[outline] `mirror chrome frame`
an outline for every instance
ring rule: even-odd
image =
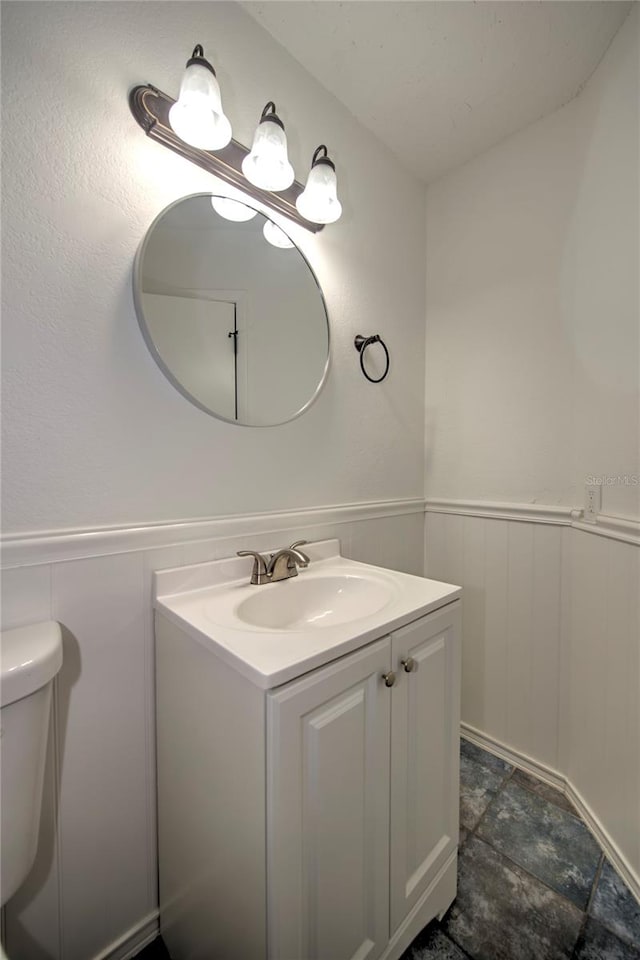
[[[202,197],[209,200],[213,196],[223,196],[218,194],[206,193],[197,193],[184,196],[165,207],[154,219],[150,225],[136,253],[132,274],[134,306],[139,326],[148,349],[159,368],[173,386],[191,403],[205,413],[231,425],[252,428],[275,427],[291,422],[298,418],[310,408],[317,399],[327,379],[330,367],[331,349],[331,333],[328,309],[322,289],[315,272],[305,255],[294,242],[294,246],[309,270],[318,290],[324,311],[327,333],[327,356],[323,371],[315,391],[308,401],[297,411],[285,420],[267,424],[248,424],[238,420],[226,418],[207,407],[187,390],[176,378],[168,367],[157,349],[145,319],[142,298],[142,263],[152,231],[161,218],[176,206],[186,200]],[[269,220],[266,214],[249,203],[244,204]]]

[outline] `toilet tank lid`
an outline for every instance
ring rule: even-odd
[[[62,639],[60,625],[54,621],[47,621],[0,632],[0,705],[4,707],[33,693],[51,680],[59,670],[62,664]]]

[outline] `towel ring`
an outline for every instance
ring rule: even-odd
[[[373,383],[379,383],[385,379],[389,371],[390,361],[388,349],[380,336],[376,334],[366,337],[359,335],[355,336],[354,344],[355,348],[360,354],[360,366],[363,374],[367,380]],[[364,358],[367,347],[375,343],[379,343],[384,351],[386,359],[386,364],[385,369],[381,376],[377,378],[371,377],[367,372],[364,365]]]

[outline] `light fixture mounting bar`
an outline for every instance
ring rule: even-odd
[[[215,153],[190,146],[176,136],[168,121],[168,112],[176,101],[151,85],[138,85],[131,90],[129,96],[130,109],[135,119],[149,137],[249,195],[266,206],[313,233],[319,232],[325,225],[309,222],[298,213],[295,203],[298,196],[303,190],[303,185],[296,181],[284,191],[273,193],[262,190],[249,182],[242,173],[242,161],[251,151],[234,139],[225,147]]]

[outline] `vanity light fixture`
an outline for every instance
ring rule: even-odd
[[[272,221],[268,220],[264,223],[263,234],[265,238],[271,245],[281,249],[286,249],[293,248],[294,244],[283,230]]]
[[[230,221],[239,222],[245,222],[251,220],[257,215],[258,211],[239,201],[229,198],[218,196],[211,196],[211,203],[214,210],[222,217]]]
[[[223,112],[219,85],[214,68],[204,57],[203,46],[195,45],[191,58],[187,62],[180,89],[178,101],[170,108],[168,117],[171,127],[181,140],[193,147],[206,150],[217,150],[223,148],[230,142],[232,133],[230,122]]]
[[[283,123],[276,113],[276,105],[271,101],[264,106],[254,137],[251,152],[243,159],[242,170],[247,180],[255,186],[270,191],[281,191],[292,185],[295,176],[293,169],[288,159],[286,134]]]
[[[335,168],[323,144],[315,151],[306,187],[294,179],[294,172],[288,158],[286,134],[273,102],[268,102],[262,112],[251,150],[231,137],[231,126],[222,109],[220,90],[213,66],[205,59],[203,46],[196,45],[186,67],[177,101],[150,84],[135,86],[129,93],[130,108],[136,120],[150,138],[211,173],[265,206],[288,218],[311,232],[316,233],[339,218],[342,208],[337,198]]]
[[[337,183],[335,165],[328,155],[327,147],[323,143],[314,151],[311,168],[304,191],[297,197],[296,206],[299,212],[309,221],[325,224],[332,223],[338,220],[342,213],[342,207],[337,196]]]

